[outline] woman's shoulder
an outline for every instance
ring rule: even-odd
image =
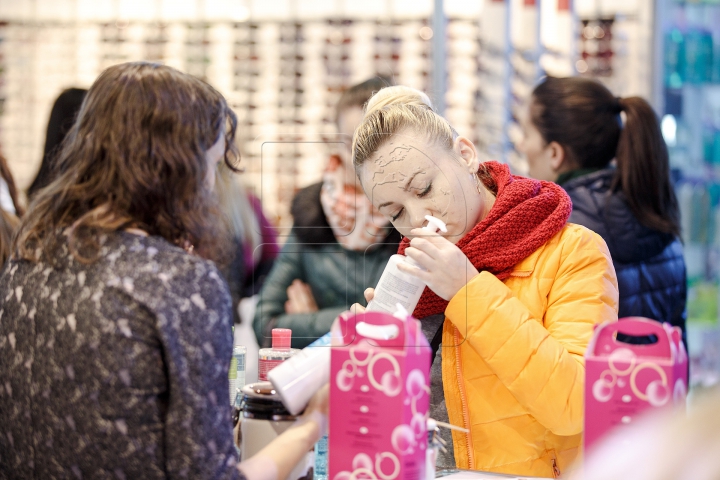
[[[103,257],[112,259],[113,257],[120,258],[125,262],[132,263],[140,263],[146,265],[152,265],[156,267],[170,267],[174,269],[189,269],[194,270],[198,268],[212,270],[216,269],[215,264],[211,261],[192,254],[160,237],[138,235],[127,232],[116,232],[113,238],[108,241],[102,253]],[[139,274],[144,272],[151,273],[149,268],[139,270]]]
[[[600,247],[603,251],[607,252],[607,246],[605,240],[598,233],[583,225],[568,222],[557,235],[558,243],[562,244],[563,248],[596,248]]]
[[[126,232],[117,232],[106,244],[103,248],[98,268],[104,271],[105,283],[109,285],[116,283],[123,285],[126,290],[128,285],[134,285],[130,293],[140,301],[153,305],[174,297],[173,293],[189,298],[193,293],[217,292],[214,296],[222,296],[223,291],[227,292],[227,287],[219,270],[213,262],[191,254],[159,237],[134,235]]]
[[[545,255],[560,255],[565,258],[568,257],[589,256],[601,256],[605,257],[610,261],[610,254],[605,240],[595,232],[584,226],[572,223],[567,223],[553,238],[548,241],[543,249]]]

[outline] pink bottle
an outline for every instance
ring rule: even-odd
[[[267,381],[267,376],[268,372],[289,358],[296,354],[300,350],[291,348],[291,339],[292,333],[291,329],[277,328],[272,330],[272,347],[260,349],[258,353],[258,381]]]

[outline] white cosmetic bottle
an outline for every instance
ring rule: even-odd
[[[413,312],[426,286],[424,282],[418,278],[399,270],[398,265],[403,262],[407,264],[422,268],[410,258],[399,254],[391,256],[375,289],[374,296],[367,306],[366,311],[378,311],[392,314],[397,311],[398,303],[409,312]],[[445,223],[433,216],[425,215],[428,224],[421,229],[433,234],[439,230],[443,232],[448,232]]]

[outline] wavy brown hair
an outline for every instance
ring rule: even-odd
[[[236,172],[237,151],[234,142],[237,120],[222,95],[204,81],[166,66],[141,61],[112,66],[105,70],[90,88],[57,159],[60,175],[34,198],[20,226],[16,242],[16,256],[27,260],[52,262],[60,245],[67,242],[74,257],[83,262],[91,262],[97,255],[103,234],[129,228],[137,228],[182,247],[193,246],[195,253],[217,261],[223,251],[215,195],[207,184],[209,168],[205,153],[224,135],[225,146],[224,162]]]

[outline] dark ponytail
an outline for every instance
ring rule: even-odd
[[[680,236],[680,223],[678,203],[670,177],[669,158],[666,144],[662,136],[657,116],[648,102],[639,97],[629,97],[619,101],[626,118],[619,140],[616,153],[617,169],[613,184],[614,189],[622,189],[632,211],[642,224],[655,230]]]
[[[567,161],[578,168],[606,168],[614,157],[618,163],[612,189],[623,192],[633,213],[641,224],[658,231],[680,236],[679,211],[677,201],[670,178],[668,152],[661,134],[658,120],[650,105],[639,96],[622,99],[614,97],[606,87],[594,80],[577,77],[560,78],[548,77],[533,90],[530,112],[532,121],[546,143],[555,141],[563,147]],[[621,111],[625,114],[626,120],[623,126],[620,116]]]

